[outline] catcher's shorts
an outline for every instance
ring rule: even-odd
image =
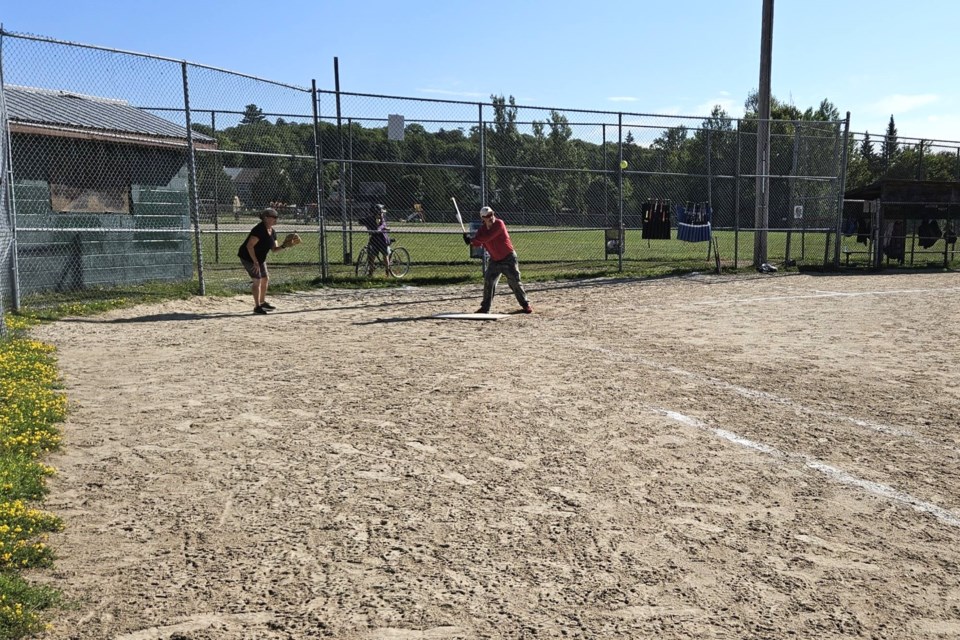
[[[268,274],[266,262],[259,262],[259,275],[254,271],[255,263],[248,260],[241,259],[241,263],[252,279],[257,280],[264,277],[268,277]]]

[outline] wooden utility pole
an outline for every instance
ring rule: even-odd
[[[763,0],[759,88],[758,93],[758,118],[756,172],[754,266],[758,268],[767,261],[767,241],[769,221],[770,124],[771,71],[774,0]]]

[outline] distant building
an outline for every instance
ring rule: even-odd
[[[236,194],[243,206],[250,207],[253,200],[253,188],[262,170],[261,168],[244,168],[224,167],[223,171],[227,174],[234,186]]]

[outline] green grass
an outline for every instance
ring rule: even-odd
[[[21,638],[44,630],[47,625],[44,616],[49,609],[59,602],[59,592],[47,587],[28,584],[21,574],[27,570],[50,566],[54,557],[46,542],[46,534],[62,529],[60,518],[35,508],[46,493],[45,479],[55,472],[41,460],[60,445],[59,423],[66,417],[66,398],[59,390],[59,378],[52,347],[26,337],[25,332],[32,322],[26,318],[7,315],[4,319],[9,336],[0,340],[0,638]]]
[[[566,229],[558,231],[532,227],[514,227],[510,230],[525,280],[540,280],[594,277],[609,275],[643,277],[714,269],[712,253],[708,256],[709,243],[689,243],[676,240],[645,240],[639,230],[626,230],[622,266],[616,255],[606,255],[604,231],[597,229]],[[456,225],[411,225],[395,226],[391,233],[396,245],[405,247],[411,254],[412,268],[405,282],[426,285],[432,281],[451,282],[475,282],[480,280],[480,260],[470,258]],[[237,249],[245,237],[245,231],[203,235],[204,272],[206,283],[235,293],[245,290],[249,282],[238,261]],[[320,251],[317,231],[297,229],[304,241],[299,247],[270,255],[271,288],[289,282],[299,287],[320,283]],[[796,233],[788,235],[782,232],[771,232],[768,237],[768,261],[780,264],[791,258],[799,265],[822,267],[825,259],[832,260],[833,246],[826,247],[826,235],[818,232]],[[344,262],[345,257],[353,258],[366,241],[366,232],[357,230],[345,240],[340,228],[327,233],[328,284],[363,286],[354,275],[353,264]],[[724,269],[733,270],[750,267],[753,261],[753,234],[747,232],[717,231],[716,235]]]
[[[15,573],[0,573],[0,638],[11,639],[23,638],[43,631],[49,628],[49,624],[43,620],[41,613],[51,609],[62,601],[58,591],[48,587],[32,585]]]
[[[533,227],[511,227],[511,236],[522,262],[535,263],[592,263],[616,260],[616,255],[604,256],[604,229],[570,229],[556,230]],[[416,224],[393,228],[390,234],[397,244],[408,248],[414,265],[472,264],[457,226],[429,225],[419,228]],[[678,240],[644,240],[640,230],[628,229],[625,233],[625,261],[676,263],[706,261],[708,243],[689,243]],[[770,231],[768,235],[768,254],[771,261],[786,259],[788,250],[790,258],[816,264],[823,263],[826,234],[819,232],[795,232]],[[221,232],[216,235],[204,233],[203,254],[205,265],[237,265],[237,250],[246,232]],[[752,262],[754,237],[752,232],[714,231],[718,240],[723,259],[734,263],[734,249],[736,244],[737,262]],[[294,249],[270,255],[270,263],[279,265],[307,261],[319,264],[319,246],[316,230],[298,229],[304,243]],[[341,262],[345,251],[355,253],[366,243],[366,232],[354,229],[351,242],[349,233],[346,244],[340,228],[327,233],[327,255],[331,265]],[[827,256],[832,257],[832,245]]]
[[[352,259],[366,242],[367,234],[357,227],[345,244],[340,228],[328,231],[326,245],[328,263],[327,280],[321,278],[319,241],[315,228],[309,225],[281,224],[281,234],[295,229],[305,241],[297,247],[269,255],[272,294],[321,287],[376,288],[405,285],[421,286],[481,282],[480,261],[469,257],[469,251],[462,241],[458,225],[393,223],[392,238],[411,253],[412,271],[401,280],[388,279],[381,272],[369,279],[356,277],[352,263],[344,263],[345,251]],[[632,229],[625,231],[625,251],[622,261],[615,255],[604,255],[604,231],[600,229],[567,229],[557,231],[536,227],[510,227],[525,282],[600,277],[643,278],[715,270],[708,243],[642,239],[640,230]],[[93,313],[124,306],[193,296],[200,293],[199,277],[190,282],[154,283],[31,295],[22,299],[23,314],[45,321],[84,312]],[[237,249],[246,236],[248,219],[236,231],[202,234],[205,293],[214,297],[249,293],[250,282],[237,257]],[[783,270],[831,270],[837,238],[821,232],[770,232],[767,241],[768,260]],[[753,232],[715,231],[724,272],[752,271],[754,244]],[[911,241],[907,238],[908,256],[906,268],[943,268],[943,251],[910,255]],[[850,255],[850,267],[867,267],[867,254]],[[948,268],[960,268],[960,255],[949,255]],[[841,238],[841,246],[860,248],[853,238]],[[841,263],[846,264],[846,255],[841,254]],[[796,264],[783,267],[789,259]]]

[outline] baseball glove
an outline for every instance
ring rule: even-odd
[[[299,235],[295,233],[291,233],[286,236],[283,241],[281,246],[285,248],[291,247],[300,244],[302,240]]]

